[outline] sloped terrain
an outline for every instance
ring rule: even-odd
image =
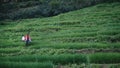
[[[117,3],[106,3],[83,9],[63,14],[61,14],[57,16],[46,18],[42,18],[26,19],[8,22],[4,21],[7,25],[0,25],[0,67],[3,68],[22,68],[20,67],[29,68],[85,68],[89,67],[94,68],[119,68],[120,66],[120,8],[120,2],[115,2]],[[30,31],[30,35],[32,39],[30,46],[26,47],[25,42],[21,41],[21,39],[22,35],[26,34],[29,30]]]

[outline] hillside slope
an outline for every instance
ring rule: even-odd
[[[120,2],[115,2],[117,3],[106,3],[87,8],[84,8],[84,9],[71,12],[52,17],[40,19],[41,18],[28,19],[6,22],[9,25],[3,25],[5,26],[0,25],[0,33],[1,31],[0,38],[0,61],[4,61],[5,62],[0,62],[0,66],[3,67],[18,67],[28,67],[28,68],[32,65],[33,68],[39,67],[44,68],[54,68],[52,67],[58,68],[60,68],[55,65],[64,64],[79,64],[84,63],[88,66],[93,63],[100,64],[105,63],[112,64],[116,63],[116,64],[120,63],[120,12]],[[21,39],[22,35],[26,34],[29,30],[30,31],[30,35],[32,39],[30,46],[26,47],[25,48],[25,43],[21,41]],[[62,67],[65,68],[65,67],[66,66]]]

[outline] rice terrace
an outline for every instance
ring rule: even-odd
[[[120,0],[115,0],[119,2],[108,2],[97,4],[92,6],[88,6],[83,8],[72,11],[66,12],[51,16],[44,17],[24,18],[19,19],[20,18],[15,17],[13,17],[18,19],[6,19],[0,21],[0,68],[120,68]],[[25,46],[25,42],[21,40],[22,36],[23,35],[27,34],[28,31],[30,31],[31,43],[27,46]],[[38,0],[41,1],[43,0]]]

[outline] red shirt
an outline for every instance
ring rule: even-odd
[[[27,34],[25,37],[25,40],[29,40],[30,38],[31,37]]]

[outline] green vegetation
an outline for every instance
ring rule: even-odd
[[[6,57],[6,59],[2,58],[1,57],[1,61],[12,61],[16,62],[14,61],[18,62],[16,61],[23,62],[41,62],[50,61],[54,63],[54,64],[58,64],[58,63],[62,64],[75,63],[83,63],[87,62],[86,57],[85,55],[72,54],[68,54],[54,55],[40,55],[36,54],[38,55],[34,55],[30,56],[32,55],[17,56],[13,57],[14,56],[10,57]]]
[[[0,67],[5,68],[17,68],[15,67],[20,68],[53,68],[53,64],[49,62],[37,63],[39,62],[0,62]]]
[[[119,0],[106,0],[108,1],[104,0],[1,0],[0,3],[0,20],[10,19],[11,20],[25,19],[28,18],[35,18],[42,17],[40,18],[47,17],[48,17],[57,15],[61,13],[65,13],[66,12],[75,10],[80,9],[86,7],[92,6],[100,3],[116,2],[120,2]],[[0,23],[0,24],[4,24],[5,23]]]
[[[119,68],[120,66],[120,9],[120,5],[119,1],[114,3],[106,3],[97,5],[92,7],[86,8],[79,10],[70,12],[52,17],[44,18],[25,19],[13,21],[1,21],[6,24],[0,26],[0,68],[51,68],[61,68],[59,67],[68,68]],[[26,47],[25,46],[25,42],[21,41],[21,39],[22,35],[26,34],[29,30],[30,31],[30,35],[32,39],[30,46]],[[104,66],[108,65],[107,66],[107,67]]]
[[[92,63],[104,63],[102,64],[107,63],[119,63],[120,57],[119,59],[120,55],[119,53],[106,53],[108,54],[104,53],[99,53],[97,54],[90,55],[91,64]]]

